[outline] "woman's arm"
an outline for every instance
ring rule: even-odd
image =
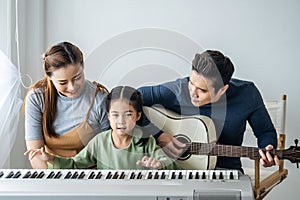
[[[30,141],[26,141],[27,150],[34,149],[42,149],[40,148],[44,147],[44,141],[42,140],[32,140]],[[30,163],[33,169],[47,169],[48,167],[47,168],[47,164],[46,162],[36,158],[32,158],[30,161]]]

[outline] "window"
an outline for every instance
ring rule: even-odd
[[[20,83],[19,74],[17,69],[0,49],[0,111],[0,139],[1,143],[0,148],[0,168],[2,168],[8,159],[10,155],[11,150],[15,142],[18,126],[20,110],[23,101],[19,97],[20,89],[19,91]]]

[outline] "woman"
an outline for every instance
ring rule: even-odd
[[[71,157],[77,154],[89,141],[97,133],[99,133],[110,128],[107,116],[105,99],[108,92],[104,86],[86,80],[84,74],[84,68],[83,55],[80,49],[74,45],[68,42],[63,42],[53,46],[47,50],[43,57],[44,78],[32,85],[27,94],[24,101],[25,117],[25,136],[27,149],[40,149],[42,146],[49,153],[65,157]],[[32,159],[30,161],[32,168],[47,168],[47,163],[37,159]]]
[[[180,169],[174,161],[166,156],[161,148],[156,143],[155,139],[150,135],[143,131],[139,126],[142,121],[143,104],[141,94],[133,88],[128,86],[117,86],[108,94],[107,101],[107,106],[108,118],[110,122],[111,129],[95,136],[83,150],[75,156],[71,158],[63,158],[58,156],[54,156],[45,152],[44,148],[28,150],[25,154],[30,159],[39,159],[48,162],[48,168],[77,168],[81,169],[96,163],[97,169],[173,169]]]

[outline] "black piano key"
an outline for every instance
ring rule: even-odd
[[[45,173],[42,171],[41,171],[36,178],[39,178],[40,179],[44,177]]]
[[[154,179],[159,179],[159,175],[157,171],[154,176]]]
[[[18,172],[14,174],[15,175],[11,177],[13,178],[19,178],[21,176],[21,172],[20,171],[16,171]]]
[[[62,175],[61,171],[58,171],[56,175],[55,174],[54,179],[59,179]]]
[[[38,175],[37,171],[34,171],[30,177],[31,178],[36,178],[37,174]]]
[[[195,179],[200,179],[199,172],[196,172],[195,177]]]
[[[137,179],[142,179],[142,173],[140,171],[137,176]]]
[[[135,173],[133,171],[130,176],[130,179],[134,179],[135,177]]]
[[[96,179],[101,179],[102,175],[101,171],[100,173],[99,171],[95,178]]]
[[[152,179],[152,172],[149,172],[148,175],[147,179]]]
[[[64,178],[65,179],[69,179],[72,175],[71,171],[70,173],[69,171]]]
[[[71,179],[77,179],[78,175],[78,172],[76,170],[73,175],[72,174]]]
[[[4,172],[2,170],[0,173],[0,179],[4,174]]]
[[[179,172],[178,179],[182,179],[183,177],[182,172]]]
[[[54,176],[55,174],[52,170],[47,177],[47,179],[52,179]]]
[[[93,172],[92,171],[88,178],[89,179],[93,179],[95,177],[95,173]]]
[[[30,171],[26,172],[26,174],[21,178],[29,178],[31,176],[31,172]]]
[[[12,171],[4,178],[10,178],[14,175],[13,171]]]
[[[79,179],[83,179],[85,175],[85,173],[83,172],[81,172],[78,178]]]
[[[120,179],[124,179],[125,177],[125,173],[123,171],[120,176]]]
[[[175,179],[176,177],[175,172],[172,172],[171,179]]]
[[[106,179],[111,179],[112,175],[111,172],[108,172],[107,177],[106,175]]]
[[[212,179],[217,179],[216,174],[217,173],[213,172],[212,177]]]
[[[115,172],[112,178],[113,179],[118,179],[119,174],[117,173],[119,172]]]
[[[230,172],[229,179],[234,179],[233,172]]]
[[[166,178],[165,172],[162,172],[161,179],[165,179],[165,176]]]
[[[192,171],[191,173],[190,171],[188,178],[189,179],[193,179]]]
[[[203,172],[201,178],[202,179],[206,179],[206,174],[207,173]]]
[[[220,179],[224,179],[223,173],[221,172],[220,171],[219,178]]]

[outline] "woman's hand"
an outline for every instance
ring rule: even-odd
[[[28,156],[29,160],[33,160],[31,159],[36,158],[40,160],[45,161],[52,163],[54,162],[54,156],[53,156],[49,154],[45,151],[44,147],[43,147],[39,149],[31,149],[27,150],[24,154],[26,156]]]
[[[160,169],[162,169],[163,166],[162,166],[161,162],[152,157],[144,156],[141,160],[137,161],[137,163],[135,164],[149,168]]]

